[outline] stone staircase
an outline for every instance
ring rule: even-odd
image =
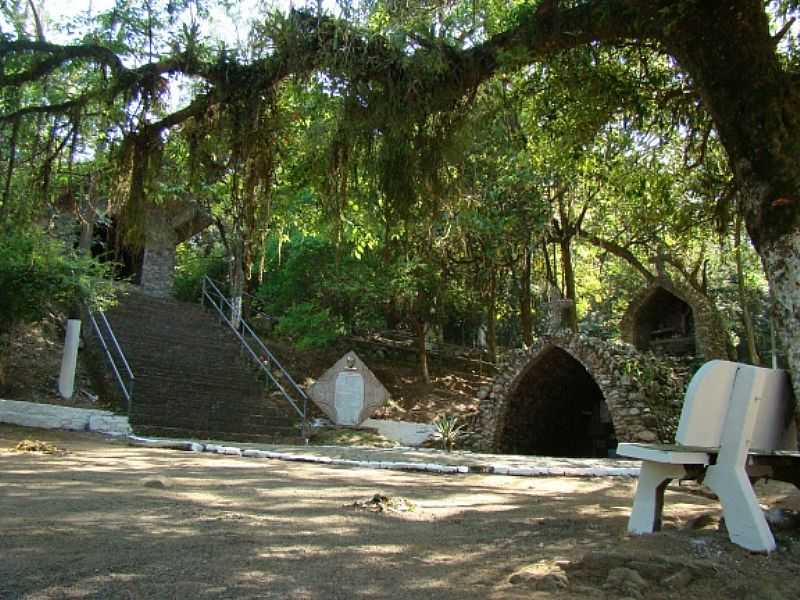
[[[135,432],[147,435],[174,436],[208,439],[270,442],[299,440],[299,418],[281,395],[265,393],[265,383],[259,380],[256,370],[246,366],[237,339],[200,305],[147,296],[139,291],[131,290],[119,298],[119,304],[107,312],[107,316],[136,377],[130,414],[130,422]]]

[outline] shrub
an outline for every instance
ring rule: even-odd
[[[453,449],[464,434],[465,425],[459,422],[460,418],[456,415],[438,417],[433,423],[436,429],[434,435],[435,439],[440,441],[444,450],[449,451]]]
[[[299,302],[305,302],[327,310],[345,325],[348,330],[377,327],[382,323],[381,307],[385,304],[387,285],[382,279],[385,269],[375,258],[366,256],[360,260],[351,256],[344,251],[337,253],[335,246],[328,242],[315,238],[298,236],[285,244],[282,250],[282,260],[278,262],[276,246],[269,248],[265,281],[255,292],[257,307],[268,314],[281,318]]]
[[[174,296],[179,300],[190,302],[196,302],[200,299],[203,277],[208,276],[217,281],[222,281],[226,277],[227,267],[225,260],[221,252],[214,253],[209,256],[202,255],[196,248],[184,243],[178,246],[176,257],[176,266],[174,282]]]
[[[298,349],[321,348],[332,344],[340,336],[344,334],[344,324],[341,318],[331,314],[328,309],[321,308],[313,303],[308,302],[295,305],[290,308],[280,320],[276,328],[276,333],[290,338]]]
[[[70,311],[76,302],[84,301],[94,308],[104,308],[113,301],[113,285],[110,278],[111,263],[101,263],[87,256],[79,255],[59,242],[36,230],[7,230],[0,230],[4,242],[0,247],[0,333],[7,332],[16,324],[41,320],[49,311],[60,310]]]

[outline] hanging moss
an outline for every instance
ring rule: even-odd
[[[120,223],[124,232],[123,241],[126,246],[136,249],[144,248],[146,227],[145,218],[147,205],[156,201],[157,197],[153,188],[159,174],[163,152],[163,144],[159,136],[146,129],[139,134],[126,138],[121,147],[118,161],[117,178],[113,203],[120,208]]]

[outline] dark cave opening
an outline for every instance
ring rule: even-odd
[[[659,287],[642,305],[636,313],[634,344],[638,349],[643,351],[650,350],[659,354],[666,354],[678,356],[693,356],[696,352],[694,315],[690,305],[666,289]]]
[[[542,351],[524,376],[514,393],[510,396],[505,425],[500,437],[498,448],[503,453],[565,457],[607,457],[613,453],[617,442],[611,418],[601,390],[582,364],[561,348],[553,347]]]

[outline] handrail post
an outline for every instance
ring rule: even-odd
[[[307,408],[308,403],[308,399],[307,395],[304,395],[303,400],[304,400],[303,405],[302,425],[301,434],[303,438],[306,445],[309,445],[309,440],[307,424],[307,418],[308,412]]]
[[[207,275],[204,275],[202,281],[201,302],[201,306],[205,307],[206,285],[206,283]]]

